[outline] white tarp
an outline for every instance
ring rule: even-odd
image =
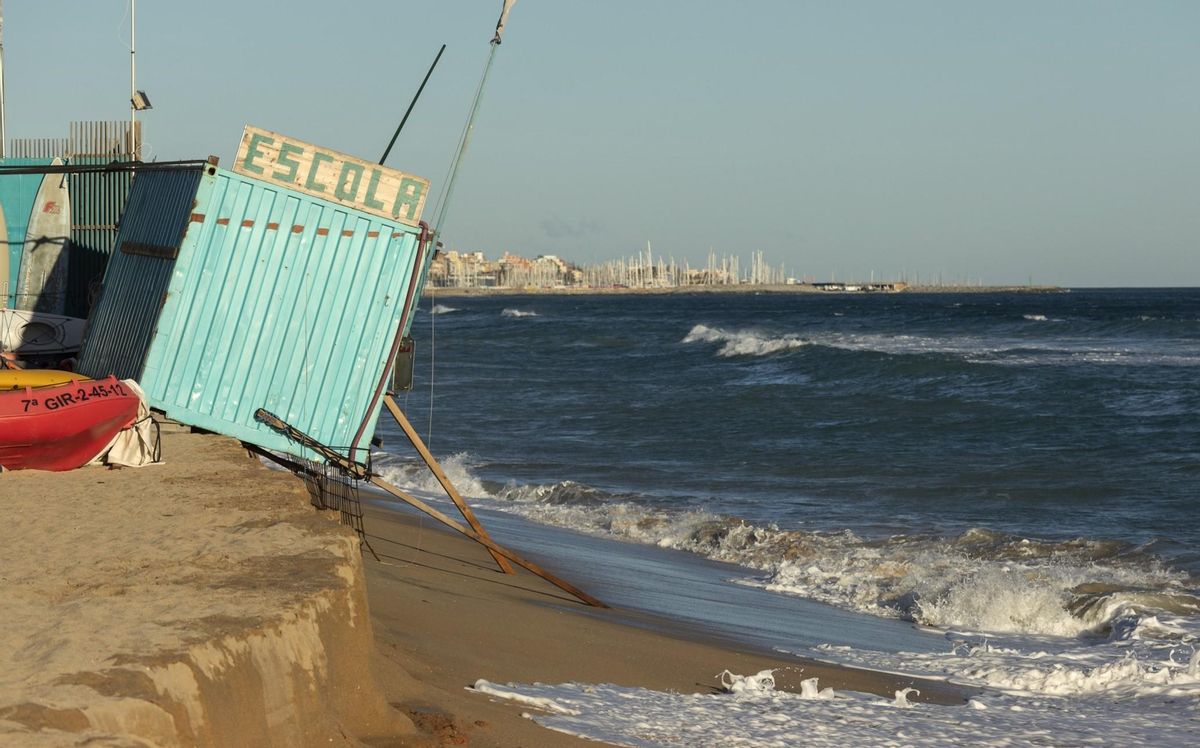
[[[123,467],[138,467],[161,463],[161,453],[158,426],[153,420],[144,392],[134,379],[126,379],[121,382],[140,397],[137,418],[132,425],[120,431],[113,439],[89,464],[100,464]]]

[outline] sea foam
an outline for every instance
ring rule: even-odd
[[[735,581],[774,592],[798,595],[871,615],[906,619],[929,626],[958,631],[1103,638],[1155,637],[1147,622],[1158,612],[1160,632],[1166,620],[1186,620],[1200,610],[1200,600],[1186,593],[1190,578],[1118,542],[1098,540],[1039,541],[976,528],[952,537],[904,535],[881,539],[863,538],[850,531],[824,532],[760,525],[698,509],[675,509],[655,506],[634,495],[616,495],[573,481],[545,484],[486,484],[476,476],[470,456],[458,453],[443,460],[443,467],[461,492],[489,506],[540,522],[591,534],[689,552],[761,572]],[[438,483],[419,462],[379,456],[375,467],[386,479],[421,491],[440,492]]]
[[[794,335],[773,336],[766,333],[748,330],[744,331],[729,331],[696,324],[681,342],[686,344],[699,342],[722,343],[717,355],[724,357],[749,356],[764,356],[783,351],[804,347],[808,342]]]
[[[939,706],[909,702],[916,689],[899,689],[891,699],[847,691],[824,697],[780,691],[753,676],[739,676],[725,671],[723,683],[753,683],[753,687],[729,689],[717,694],[686,694],[604,684],[511,684],[485,693],[529,705],[545,705],[550,714],[525,714],[537,723],[561,732],[620,746],[715,746],[719,747],[890,745],[951,746],[1078,745],[1192,745],[1195,727],[1187,711],[1166,700],[1121,701],[1105,697],[1082,698],[1069,701],[1047,697],[1033,698],[987,693],[958,706]]]

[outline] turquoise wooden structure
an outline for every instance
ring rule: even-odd
[[[411,227],[212,166],[142,173],[135,177],[117,242],[81,354],[80,370],[91,376],[116,375],[138,379],[153,406],[180,422],[232,436],[267,449],[313,458],[301,446],[255,420],[254,412],[262,407],[319,441],[356,460],[364,460],[380,409],[386,379],[401,337],[408,332],[419,296],[428,235],[426,226]]]

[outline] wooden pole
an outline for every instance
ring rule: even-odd
[[[404,492],[376,475],[368,475],[363,466],[352,461],[286,423],[270,412],[260,408],[255,413],[256,419],[321,455],[356,478],[367,481],[483,545],[490,551],[497,553],[564,590],[589,605],[602,608],[609,607],[600,601],[509,550],[500,546],[488,537],[480,534],[471,528],[456,521],[424,502]]]
[[[471,509],[459,493],[409,421],[391,396],[386,394],[382,401],[414,447],[476,534],[490,540],[490,536],[479,522]],[[501,570],[507,574],[515,574],[514,570],[503,555],[489,548],[489,551]]]
[[[370,482],[393,496],[400,499],[488,548],[494,555],[498,554],[510,560],[572,595],[590,606],[602,608],[608,608],[606,604],[543,569],[534,563],[497,544],[488,537],[479,534],[467,526],[460,523],[422,501],[404,492],[377,476],[369,477]]]

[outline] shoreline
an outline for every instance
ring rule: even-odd
[[[922,691],[920,700],[937,704],[963,704],[975,692],[940,681],[919,679],[813,661],[737,642],[714,632],[702,632],[666,617],[615,608],[592,609],[526,572],[510,576],[500,573],[483,547],[414,512],[397,512],[364,504],[366,534],[380,561],[366,555],[365,568],[378,654],[389,663],[383,671],[408,673],[393,684],[385,675],[381,682],[394,705],[398,701],[420,725],[422,713],[436,715],[453,726],[450,733],[479,746],[580,746],[597,744],[543,728],[522,716],[530,706],[497,700],[467,688],[480,678],[498,684],[513,682],[614,684],[682,693],[715,693],[723,670],[746,675],[773,668],[779,690],[800,693],[802,680],[817,676],[820,686],[876,694],[890,699],[896,691],[913,685]]]
[[[1069,293],[1069,289],[1057,286],[1021,285],[999,286],[925,286],[911,285],[903,289],[894,291],[829,291],[806,284],[786,285],[701,285],[655,288],[549,287],[426,287],[422,298],[548,295],[583,296],[596,295],[693,295],[716,294],[793,294],[842,297],[883,296],[921,294],[977,294],[1000,293],[1043,294]]]
[[[611,683],[687,693],[714,693],[723,669],[744,675],[775,668],[779,689],[799,691],[801,679],[818,677],[822,687],[890,695],[915,684],[930,703],[962,704],[971,693],[957,686],[803,660],[697,631],[662,617],[618,609],[592,610],[531,574],[502,575],[484,548],[418,514],[366,506],[366,535],[382,561],[361,553],[353,532],[337,523],[337,513],[313,510],[302,481],[250,459],[235,440],[163,426],[164,464],[116,471],[93,466],[65,473],[15,472],[0,477],[13,519],[0,531],[0,587],[9,608],[0,659],[0,744],[74,745],[89,741],[175,745],[223,745],[238,740],[281,745],[369,745],[582,746],[596,743],[549,730],[522,716],[529,708],[469,690],[474,681]]]

